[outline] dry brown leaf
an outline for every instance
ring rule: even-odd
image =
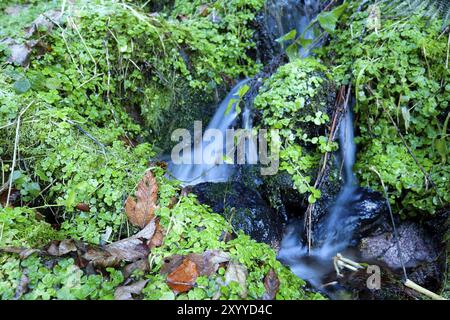
[[[135,235],[133,236],[110,244],[105,247],[105,250],[109,252],[113,256],[117,256],[120,260],[129,261],[133,262],[137,260],[146,258],[149,253],[149,248],[147,245],[148,240],[152,238],[155,232],[156,228],[155,224],[155,220],[153,218],[147,226]]]
[[[89,261],[94,267],[101,268],[115,267],[119,265],[121,263],[121,259],[119,257],[115,256],[108,252],[100,249],[100,248],[92,248],[85,252],[83,256],[84,259]]]
[[[189,254],[187,258],[194,262],[195,262],[200,275],[210,276],[216,272],[221,264],[229,261],[231,256],[227,253],[219,250],[208,250],[201,255],[199,254]]]
[[[263,300],[274,300],[279,289],[280,283],[280,282],[275,271],[271,268],[266,276],[265,275],[264,282],[264,286],[266,290],[265,294],[263,296]]]
[[[89,212],[90,210],[90,206],[88,204],[84,203],[80,203],[76,205],[76,209],[81,211],[84,212]]]
[[[0,248],[0,252],[4,252],[9,253],[18,254],[20,259],[23,260],[29,257],[31,254],[36,253],[41,253],[41,250],[28,248],[20,247],[2,247],[4,248]]]
[[[139,281],[134,283],[130,285],[118,287],[115,291],[115,292],[114,296],[115,300],[134,300],[132,295],[139,295],[145,287],[148,281],[149,280],[141,280]]]
[[[47,250],[47,253],[53,256],[58,256],[58,257],[69,253],[77,251],[77,247],[74,240],[65,240],[58,242],[59,241],[54,241],[52,242]]]
[[[172,272],[168,275],[167,280],[167,284],[171,287],[174,292],[179,293],[186,292],[190,290],[193,286],[199,274],[197,270],[196,264],[187,258],[185,258],[180,266],[179,266]]]
[[[148,245],[149,245],[150,249],[152,249],[156,247],[160,247],[163,243],[164,236],[164,232],[159,222],[159,220],[157,220],[156,223],[156,228],[155,232]]]
[[[135,197],[131,196],[128,197],[125,204],[125,210],[129,220],[133,225],[143,228],[153,219],[154,215],[154,211],[156,207],[157,198],[158,194],[158,188],[156,180],[152,172],[150,170],[146,172],[143,178],[138,184],[137,189],[135,193]]]
[[[174,255],[165,259],[162,267],[160,273],[163,274],[167,274],[172,272],[186,259],[187,259],[195,263],[199,275],[204,276],[202,275],[209,276],[215,273],[219,269],[220,264],[228,262],[230,260],[230,256],[228,253],[218,250],[209,250],[201,254],[190,254],[186,256],[178,255]]]
[[[123,268],[122,273],[125,279],[129,278],[133,273],[134,271],[139,270],[140,270],[145,273],[146,272],[150,270],[148,259],[141,259],[129,264]]]
[[[230,262],[227,269],[225,273],[225,283],[228,284],[231,282],[236,282],[240,285],[241,289],[240,295],[243,299],[247,297],[247,285],[246,287],[247,272],[246,268],[238,263]]]
[[[50,32],[53,28],[55,25],[55,23],[61,23],[62,13],[60,10],[50,10],[38,16],[33,22],[30,27],[26,28],[26,37],[30,37],[36,32],[39,30],[45,30],[46,32]]]

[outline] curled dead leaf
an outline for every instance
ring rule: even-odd
[[[199,276],[196,264],[187,258],[185,258],[181,264],[172,272],[168,276],[166,281],[169,286],[174,292],[179,293],[186,292],[190,290],[193,286],[198,276]]]
[[[247,271],[245,267],[237,263],[231,262],[230,262],[227,269],[225,273],[225,282],[227,285],[231,282],[237,282],[240,286],[241,288],[240,295],[243,299],[247,297],[247,287],[246,283],[247,275]]]
[[[149,245],[150,249],[152,249],[156,247],[160,247],[163,243],[164,236],[164,232],[159,222],[159,220],[157,220],[156,223],[156,228],[155,232],[148,245]]]
[[[60,241],[53,241],[50,245],[47,250],[47,253],[53,256],[57,256],[57,257],[65,255],[71,252],[76,252],[77,248],[76,244],[74,240],[64,240]]]
[[[117,257],[121,260],[128,261],[135,261],[141,259],[147,258],[150,250],[146,243],[153,237],[156,229],[155,220],[153,219],[142,230],[133,236],[110,244],[105,247],[105,250],[109,252],[113,256]]]
[[[264,282],[264,286],[266,290],[266,291],[263,296],[263,300],[274,300],[279,289],[280,283],[280,282],[275,271],[271,268],[266,276],[265,275]]]
[[[138,227],[143,228],[153,219],[158,195],[158,188],[156,180],[152,172],[148,170],[140,182],[138,183],[134,198],[133,196],[129,196],[126,201],[125,205],[125,209],[127,216],[129,220],[133,225]]]
[[[130,285],[125,286],[121,286],[117,288],[116,289],[114,295],[115,300],[134,300],[132,295],[139,295],[145,287],[148,281],[149,280],[141,280],[139,281],[134,283]]]

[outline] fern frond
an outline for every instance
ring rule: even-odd
[[[406,16],[414,14],[422,14],[423,17],[429,19],[442,19],[443,23],[443,28],[449,26],[450,22],[450,0],[380,0],[376,1],[371,1],[369,2],[380,4],[383,8],[383,13],[396,16]]]

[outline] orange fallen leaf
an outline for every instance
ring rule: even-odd
[[[180,293],[189,291],[193,286],[199,274],[197,270],[196,264],[187,258],[183,260],[181,265],[177,267],[174,271],[169,274],[167,278],[167,283],[175,292]]]
[[[156,180],[152,172],[150,170],[146,172],[143,178],[139,183],[137,189],[135,193],[135,197],[131,196],[128,197],[125,204],[125,210],[129,220],[133,225],[138,227],[143,228],[153,219],[158,195],[158,188]]]

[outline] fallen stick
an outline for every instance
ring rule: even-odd
[[[414,290],[425,295],[434,300],[448,300],[443,297],[434,293],[429,290],[422,287],[412,281],[408,279],[404,282],[404,284],[405,286]]]

